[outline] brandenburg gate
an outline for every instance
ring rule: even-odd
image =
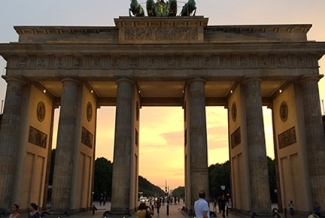
[[[91,207],[96,141],[96,115],[101,106],[115,106],[116,110],[111,213],[124,214],[138,206],[138,163],[140,158],[139,121],[141,108],[147,106],[169,106],[182,107],[184,111],[184,138],[186,209],[191,210],[200,190],[209,191],[207,134],[205,106],[221,106],[228,109],[229,157],[231,164],[231,191],[234,210],[244,213],[254,212],[259,213],[270,212],[270,195],[262,107],[266,106],[272,109],[274,147],[277,170],[279,205],[286,207],[290,200],[294,201],[297,213],[308,214],[315,200],[325,208],[325,141],[321,116],[318,82],[320,78],[318,61],[325,52],[325,42],[308,41],[306,35],[312,25],[262,25],[218,26],[208,25],[208,18],[197,16],[175,17],[116,17],[114,27],[50,26],[18,26],[14,27],[19,36],[18,42],[0,44],[0,54],[7,62],[6,75],[7,89],[0,138],[0,207],[5,208],[16,202],[25,210],[30,202],[45,206],[53,132],[53,111],[60,106],[51,211],[83,211]]]

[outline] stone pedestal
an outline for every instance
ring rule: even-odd
[[[260,84],[261,80],[257,78],[252,78],[244,81],[245,91],[246,120],[247,136],[247,147],[248,159],[249,171],[250,191],[251,211],[258,213],[269,213],[270,209],[269,182],[267,160],[265,143],[264,126],[263,121],[262,102]]]
[[[76,146],[76,129],[78,129],[76,125],[77,115],[76,111],[77,111],[79,95],[79,82],[76,80],[67,78],[62,80],[63,86],[61,102],[61,107],[59,121],[58,131],[58,135],[55,159],[55,163],[53,179],[53,184],[51,204],[51,211],[56,212],[63,212],[70,209],[71,205],[70,204],[71,198],[75,198],[71,194],[72,184],[73,178],[75,146]]]

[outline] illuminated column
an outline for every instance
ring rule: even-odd
[[[322,121],[320,104],[318,84],[319,76],[314,77],[308,77],[304,78],[299,82],[301,82],[303,102],[304,115],[306,138],[306,152],[308,163],[309,175],[308,179],[310,183],[312,200],[318,202],[319,205],[325,205],[325,142],[324,131]]]
[[[12,197],[16,195],[15,190],[17,190],[13,185],[15,180],[21,178],[15,178],[16,166],[19,160],[16,159],[19,148],[20,134],[22,102],[23,90],[25,82],[23,80],[14,78],[5,78],[7,82],[6,100],[5,102],[0,133],[0,194],[0,207],[7,208],[14,203]]]
[[[251,198],[250,196],[251,203],[250,208],[257,213],[269,213],[271,204],[270,200],[269,185],[268,169],[266,152],[265,139],[263,118],[262,105],[261,91],[260,84],[261,80],[257,78],[251,78],[244,81],[245,90],[246,116],[247,140],[247,144],[248,160],[249,170],[250,192]]]
[[[79,83],[77,80],[66,78],[62,80],[63,86],[61,100],[61,105],[58,129],[57,145],[56,150],[54,171],[53,180],[53,184],[51,204],[51,210],[55,212],[63,212],[70,209],[71,205],[70,204],[71,193],[74,170],[74,161],[76,141],[76,131],[78,128],[76,125],[78,117],[77,116],[77,110],[79,99]]]
[[[134,123],[135,105],[134,101],[135,91],[135,86],[133,81],[128,79],[120,79],[116,81],[117,85],[116,111],[115,132],[113,167],[112,190],[111,209],[111,213],[116,214],[128,214],[130,207],[130,202],[132,198],[131,194],[132,184],[133,180],[138,178],[132,178],[133,157],[134,135],[134,130],[135,126]]]
[[[186,102],[186,106],[185,110],[186,116],[186,122],[185,124],[187,141],[186,148],[186,173],[185,171],[186,179],[186,186],[187,192],[191,196],[185,200],[189,201],[186,205],[188,209],[193,209],[194,202],[198,199],[198,194],[200,190],[204,190],[206,192],[206,196],[209,196],[208,161],[207,134],[206,127],[205,94],[205,81],[201,79],[194,79],[187,82],[185,97]]]

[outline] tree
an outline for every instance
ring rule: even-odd
[[[175,189],[172,191],[172,195],[180,198],[184,198],[185,196],[185,187],[183,186],[179,186],[179,187]]]
[[[51,186],[53,185],[53,181],[54,165],[55,159],[56,149],[52,149],[51,154],[51,161],[50,170],[49,181],[49,185]]]
[[[110,161],[103,157],[95,159],[94,180],[94,200],[99,200],[101,196],[106,198],[106,199],[111,197],[112,177],[112,169],[113,165]]]
[[[224,194],[225,196],[229,192],[231,187],[230,178],[230,161],[226,161],[225,163],[221,164],[218,163],[210,166],[208,170],[209,170],[209,188],[210,198],[216,198]],[[221,186],[225,186],[225,190],[221,190]]]
[[[269,182],[270,194],[271,201],[274,203],[277,203],[277,195],[275,191],[277,188],[276,179],[275,164],[275,160],[270,159],[272,158],[267,157],[268,167]]]
[[[222,195],[229,194],[231,195],[231,176],[230,161],[228,161],[222,164],[216,164],[209,166],[209,187],[210,198],[212,199]],[[274,190],[276,190],[276,183],[275,164],[275,160],[270,159],[272,158],[267,157],[268,166],[269,180],[270,194],[270,198],[274,203],[277,202],[277,196]],[[221,185],[225,185],[225,191],[221,190]]]
[[[164,192],[160,187],[156,186],[151,183],[146,179],[141,176],[139,176],[139,192],[143,192],[143,196],[148,196],[146,197],[153,196],[164,196]]]

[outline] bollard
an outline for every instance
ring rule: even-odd
[[[167,204],[167,210],[166,208],[167,214],[168,216],[169,214],[169,204]]]

